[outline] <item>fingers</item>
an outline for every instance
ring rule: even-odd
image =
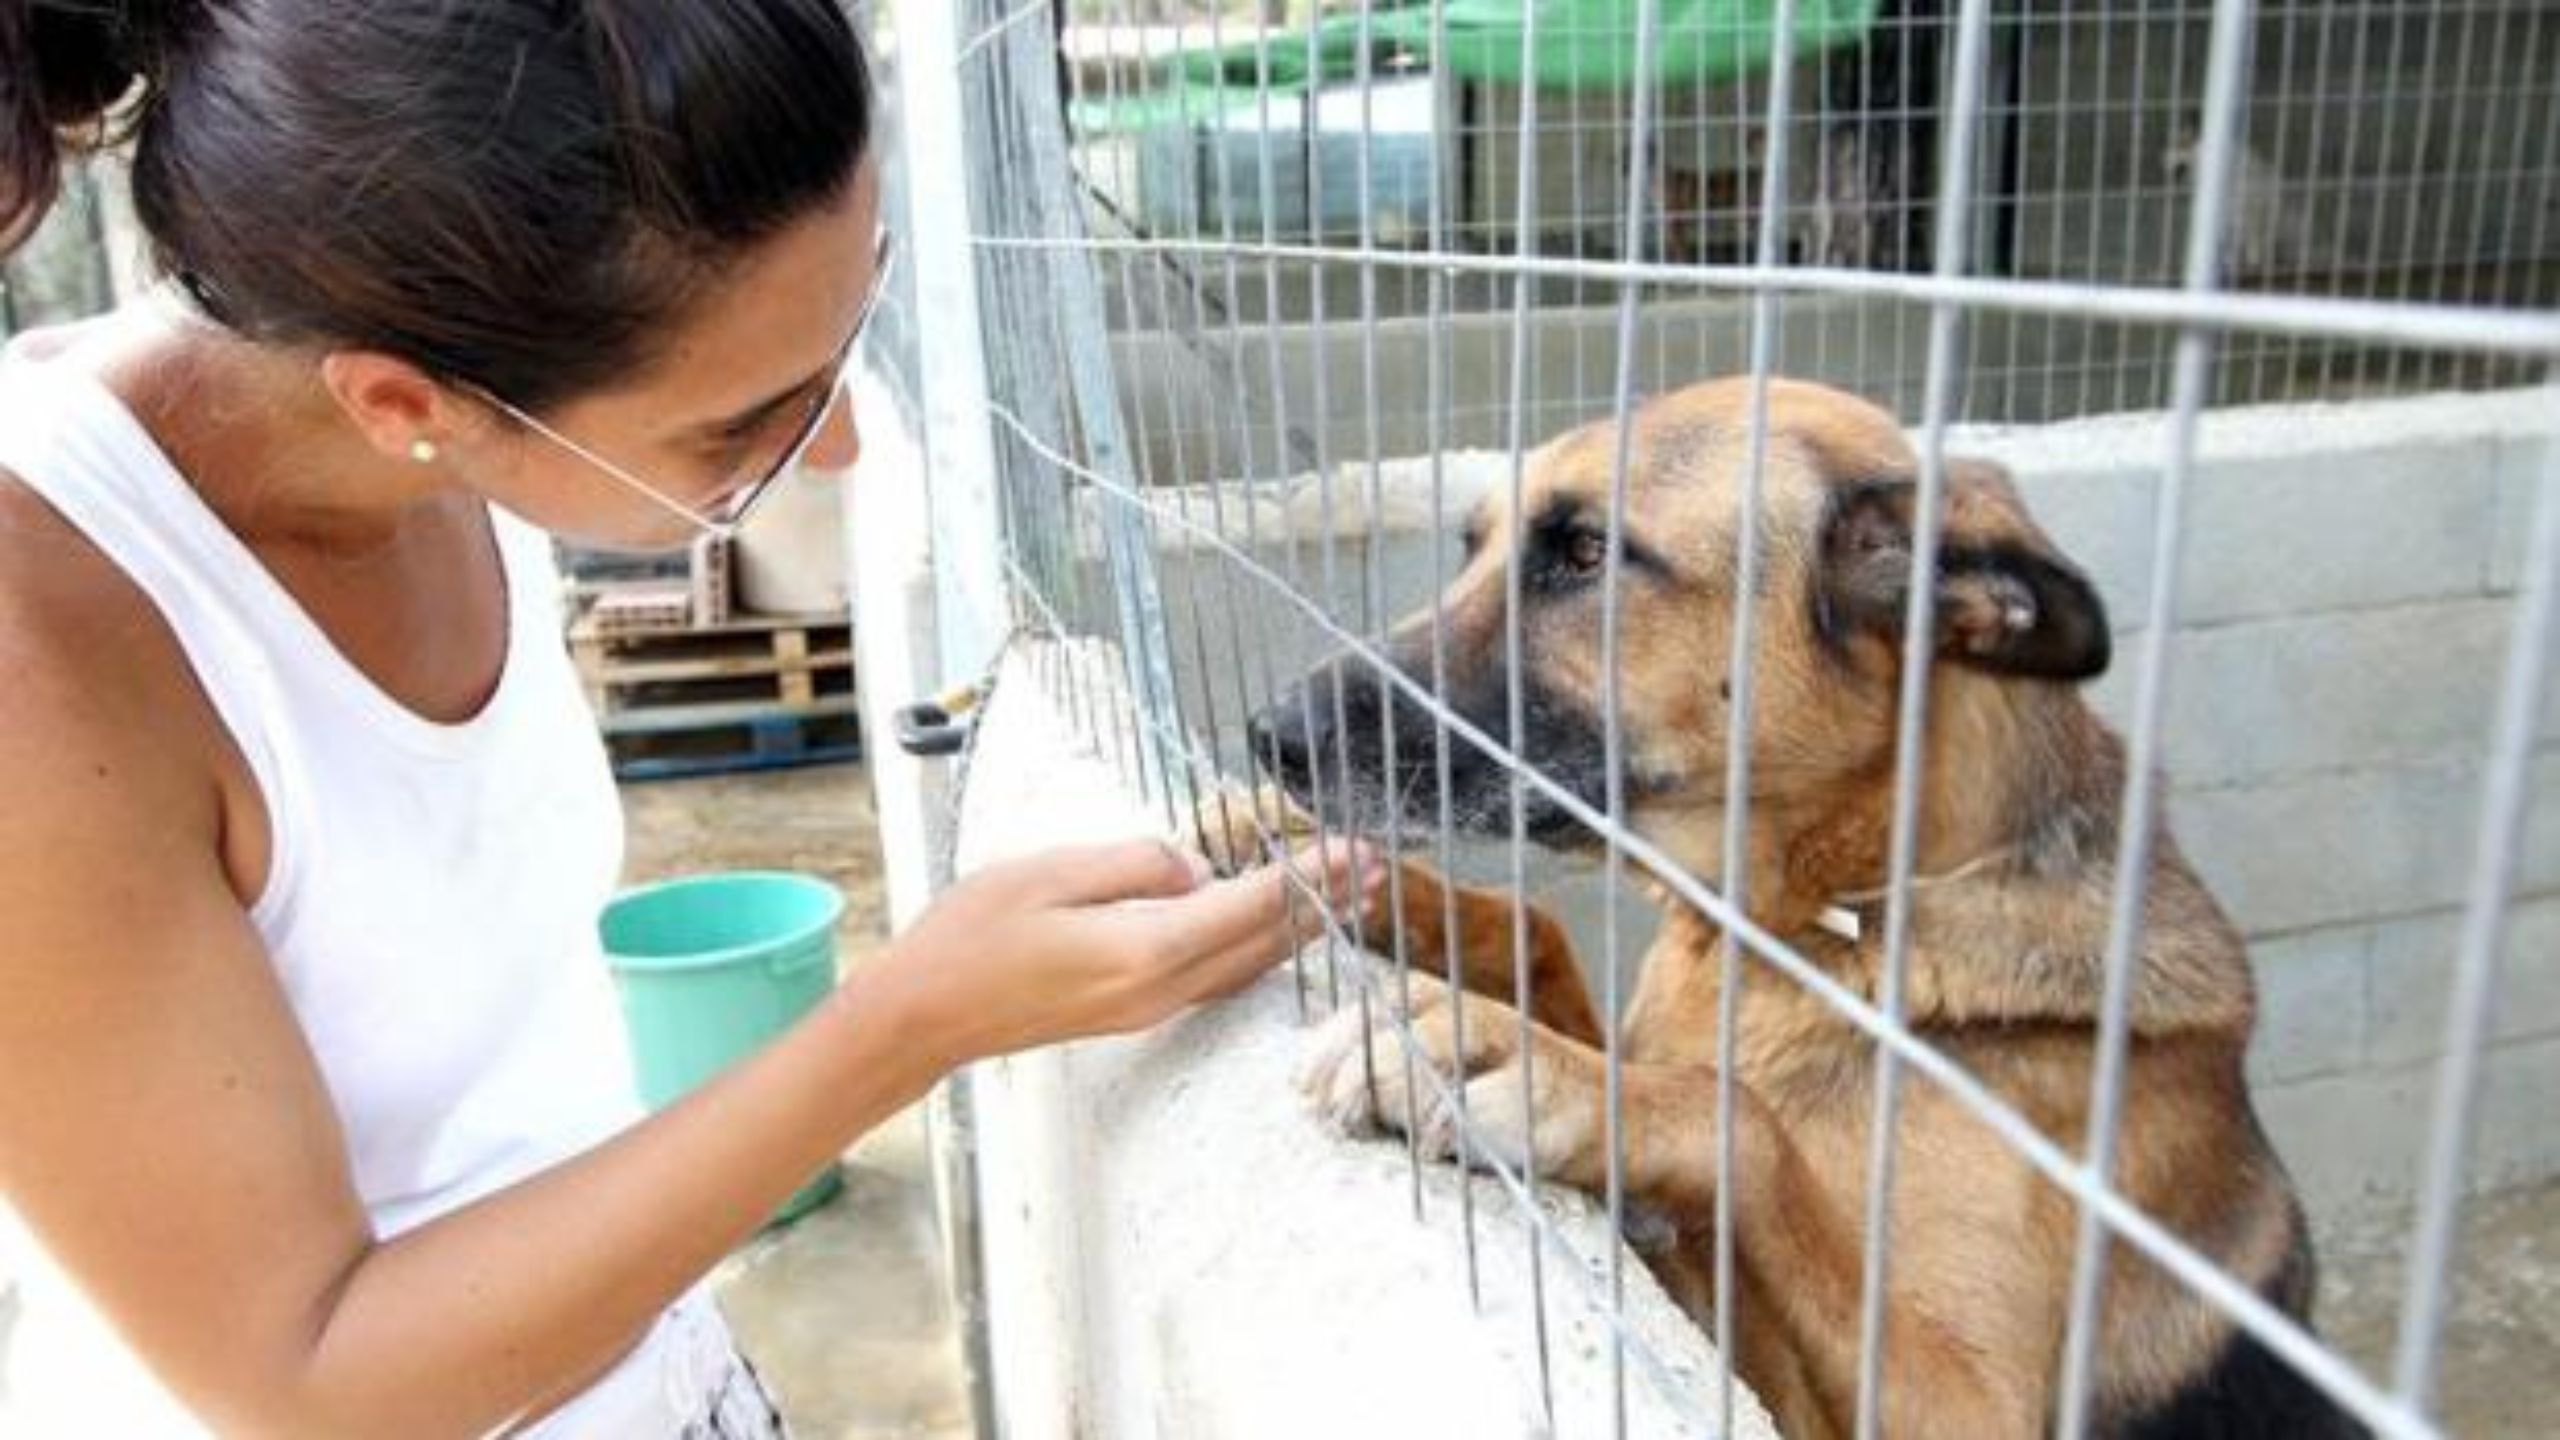
[[[1321,933],[1326,912],[1347,916],[1360,910],[1384,873],[1373,849],[1355,842],[1334,841],[1300,848],[1283,861],[1214,887],[1219,905],[1203,907],[1203,923],[1216,927],[1202,930],[1196,953],[1208,953],[1259,938],[1291,949]],[[1304,889],[1322,899],[1321,907],[1300,891]]]
[[[1276,923],[1263,925],[1228,947],[1192,963],[1183,974],[1186,1004],[1226,998],[1238,992],[1322,933],[1324,923],[1322,911],[1303,903],[1287,909]]]
[[[1130,900],[1161,900],[1190,895],[1209,879],[1205,864],[1159,841],[1141,840],[1060,850],[1039,860],[1036,882],[1045,898],[1059,905],[1088,905]]]
[[[1196,898],[1158,911],[1159,922],[1171,928],[1157,935],[1166,952],[1181,958],[1182,984],[1192,995],[1203,998],[1231,993],[1323,932],[1327,912],[1345,916],[1359,913],[1372,903],[1384,882],[1385,866],[1373,848],[1353,843],[1306,847],[1279,864],[1207,888]],[[1327,902],[1321,908],[1293,891],[1301,884],[1315,890]]]

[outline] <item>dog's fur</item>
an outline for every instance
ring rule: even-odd
[[[2074,686],[2106,667],[2109,634],[2099,597],[2037,527],[1997,467],[1960,461],[1948,467],[1929,708],[1905,1006],[1909,1025],[2070,1152],[2086,1143],[2126,760]],[[1742,978],[1735,1051],[1718,1054],[1721,930],[1658,886],[1664,917],[1622,1024],[1625,1178],[1636,1230],[1665,1285],[1696,1316],[1711,1310],[1715,1195],[1729,1189],[1736,1221],[1738,1366],[1794,1440],[1850,1433],[1858,1383],[1863,1242],[1877,1047],[1822,1001],[1761,965]],[[1746,882],[1749,914],[1862,997],[1882,994],[1883,905],[1867,899],[1856,941],[1818,924],[1824,909],[1879,890],[1886,870],[1917,460],[1892,417],[1836,390],[1777,380],[1769,392]],[[1896,1437],[2027,1437],[2052,1425],[2079,1211],[1985,1126],[1925,1079],[1903,1086],[1891,1207],[1881,1429]],[[1729,379],[1653,399],[1634,413],[1623,534],[1618,694],[1625,812],[1633,830],[1710,882],[1722,868],[1732,626],[1750,387]],[[2290,1314],[2307,1311],[2313,1264],[2298,1203],[2254,1116],[2242,1073],[2255,1002],[2241,939],[2164,832],[2148,861],[2114,1182],[2128,1199]],[[1526,758],[1597,811],[1606,806],[1602,597],[1616,433],[1607,421],[1567,434],[1535,455],[1518,515],[1490,502],[1472,522],[1467,561],[1439,603],[1449,705],[1490,735],[1506,735],[1517,688]],[[1514,993],[1514,901],[1403,863],[1370,940],[1402,943],[1416,969],[1414,1028],[1434,1065],[1465,1082],[1473,1128],[1555,1180],[1597,1191],[1606,1166],[1600,1022],[1560,925],[1532,908],[1526,919],[1535,1096],[1523,1098]],[[2093,1429],[2106,1436],[2300,1436],[2356,1433],[2318,1392],[2158,1268],[2119,1243],[2110,1252],[2096,1354]],[[1444,795],[1432,717],[1356,664],[1322,666],[1252,726],[1257,753],[1299,802],[1354,828],[1455,824],[1499,837],[1512,825],[1510,775],[1470,745],[1452,740]],[[1414,1128],[1433,1154],[1452,1153],[1453,1125],[1429,1092],[1406,1094],[1394,1030],[1342,1016],[1309,1081],[1338,1119]],[[1588,849],[1599,839],[1533,788],[1520,821],[1541,844]],[[1428,683],[1435,627],[1426,613],[1391,637],[1393,663]],[[1737,1081],[1732,1170],[1719,1173],[1714,1122],[1717,1066]],[[1519,671],[1506,668],[1505,616],[1515,563],[1522,609]],[[1421,978],[1446,961],[1464,980],[1464,1054],[1448,989]],[[1521,1155],[1527,1101],[1535,1101],[1535,1156]]]

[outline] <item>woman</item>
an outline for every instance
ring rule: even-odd
[[[0,235],[23,237],[56,193],[59,145],[97,141],[103,112],[132,117],[137,211],[183,301],[164,300],[17,346],[0,379],[0,893],[0,1186],[34,1250],[11,1403],[79,1433],[680,1435],[766,1433],[778,1422],[701,1295],[702,1276],[812,1171],[957,1064],[1054,1039],[1141,1026],[1247,981],[1291,942],[1278,873],[1214,885],[1157,845],[1073,851],[962,884],[797,1030],[678,1107],[640,1121],[593,923],[619,867],[619,817],[599,746],[558,645],[543,532],[595,547],[663,547],[732,522],[792,462],[851,463],[838,379],[889,252],[865,145],[870,96],[858,42],[834,0],[160,0],[0,0]],[[1355,856],[1331,851],[1320,868],[1345,889]]]

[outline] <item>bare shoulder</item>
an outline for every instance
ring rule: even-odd
[[[44,500],[7,471],[0,469],[0,773],[9,776],[10,802],[0,810],[0,853],[40,873],[69,862],[76,836],[106,837],[123,827],[142,824],[159,845],[190,834],[203,842],[208,859],[220,821],[219,740],[174,638],[142,591]]]
[[[14,478],[0,471],[0,772],[9,787],[0,814],[0,1102],[0,1195],[173,1394],[211,1417],[253,1415],[272,1402],[331,1290],[369,1243],[366,1218],[352,1183],[336,1114],[228,859],[243,817],[224,769],[228,743],[174,636],[140,588]]]

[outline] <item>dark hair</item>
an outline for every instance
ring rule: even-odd
[[[377,349],[537,409],[645,367],[648,338],[744,250],[843,195],[869,142],[871,90],[859,39],[838,0],[148,0],[0,0],[0,243],[14,247],[56,198],[63,147],[92,148],[131,134],[136,209],[160,263],[215,319],[252,340]]]

